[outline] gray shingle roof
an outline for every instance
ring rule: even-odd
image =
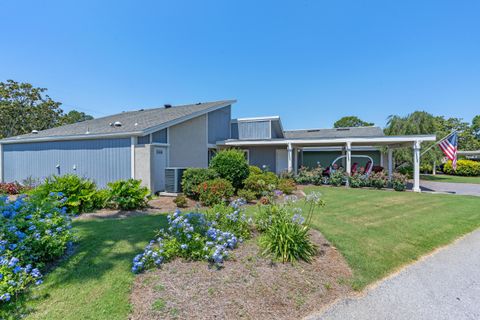
[[[292,130],[288,130],[284,131],[285,138],[290,139],[295,139],[334,138],[357,137],[373,137],[384,136],[383,130],[379,127],[351,127],[347,128],[321,129]]]
[[[173,106],[169,108],[164,107],[125,112],[113,115],[77,123],[44,130],[34,134],[31,133],[5,139],[3,141],[39,138],[53,138],[63,136],[72,136],[72,138],[80,135],[84,136],[88,132],[89,135],[102,135],[141,132],[157,126],[166,125],[170,122],[178,121],[185,117],[197,114],[201,115],[215,108],[230,105],[236,101],[234,100],[219,101],[177,106]],[[121,122],[121,127],[111,125],[116,122]]]

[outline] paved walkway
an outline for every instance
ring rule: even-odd
[[[424,259],[404,269],[393,277],[389,278],[367,292],[363,297],[346,299],[330,307],[321,315],[309,317],[309,319],[347,319],[358,320],[363,319],[374,320],[378,319],[405,320],[439,319],[466,320],[480,319],[480,229],[479,229],[451,245]]]
[[[422,191],[430,191],[451,193],[455,194],[464,195],[469,195],[480,196],[480,184],[456,183],[442,182],[438,182],[422,180],[420,184]]]

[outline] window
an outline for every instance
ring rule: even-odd
[[[250,164],[250,159],[249,161],[250,157],[249,150],[247,149],[242,149],[244,150],[240,150],[244,152],[245,159],[246,159],[248,164]]]
[[[208,149],[208,164],[210,164],[211,159],[217,154],[217,150],[213,148],[209,148],[211,149]]]

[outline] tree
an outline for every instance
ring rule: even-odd
[[[374,124],[375,123],[366,122],[360,119],[356,116],[345,116],[338,120],[334,123],[334,128],[349,127],[356,127],[373,126]]]
[[[477,139],[480,139],[480,115],[478,115],[474,117],[472,121],[472,126],[471,126],[474,133]]]
[[[66,114],[62,117],[62,123],[65,124],[71,124],[88,120],[92,120],[93,116],[83,113],[85,112],[80,112],[75,110],[71,110]]]
[[[8,79],[6,83],[0,81],[0,136],[3,138],[28,133],[34,130],[41,130],[50,128],[60,124],[62,112],[60,108],[60,103],[52,100],[49,96],[42,94],[47,90],[44,88],[36,88],[27,83],[19,83]]]
[[[65,115],[60,107],[61,103],[53,100],[45,93],[48,89],[35,87],[28,83],[20,83],[13,80],[8,80],[5,82],[0,82],[0,138],[4,138],[29,133],[33,130],[44,130],[67,123],[71,123],[81,120],[91,119],[92,117],[77,111],[72,111]]]
[[[416,111],[404,117],[393,115],[388,118],[387,125],[384,131],[386,135],[403,135],[426,134],[436,134],[437,140],[443,138],[455,130],[457,130],[459,139],[458,144],[460,150],[474,150],[480,148],[480,141],[475,137],[473,127],[459,118],[450,118],[446,119],[442,116],[435,116],[423,111]],[[412,148],[401,148],[394,151],[395,160],[397,164],[406,163],[411,164],[413,157]],[[438,147],[433,147],[427,153],[422,156],[422,162],[427,163],[439,162],[445,156]],[[422,147],[425,149],[435,143],[433,142],[425,142]]]

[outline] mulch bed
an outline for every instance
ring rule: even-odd
[[[337,299],[346,295],[352,291],[347,281],[351,276],[351,271],[339,252],[326,241],[320,233],[313,231],[312,238],[319,248],[317,256],[312,263],[301,262],[294,264],[273,263],[267,258],[261,257],[256,239],[249,240],[233,252],[233,258],[225,263],[224,268],[218,270],[204,262],[189,262],[179,259],[165,264],[162,268],[149,271],[136,277],[130,300],[133,308],[130,319],[293,319],[298,319],[314,312]]]

